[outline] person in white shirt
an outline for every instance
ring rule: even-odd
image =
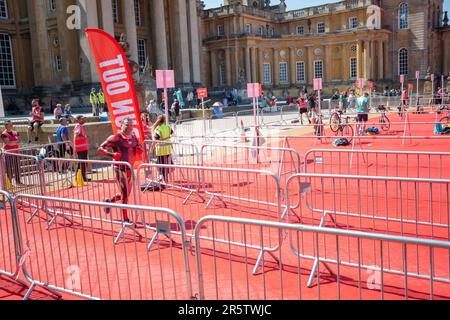
[[[162,115],[162,113],[160,109],[158,107],[155,100],[151,100],[147,108],[148,113],[150,117],[150,121],[153,123],[155,122],[159,115]]]

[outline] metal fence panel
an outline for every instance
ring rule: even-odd
[[[214,300],[247,300],[251,299],[268,300],[330,300],[362,299],[373,300],[420,299],[449,299],[449,284],[441,279],[448,280],[450,251],[450,242],[402,237],[335,229],[226,217],[208,216],[200,220],[195,228],[196,240],[196,252],[203,252],[197,255],[199,294],[201,299]],[[264,260],[261,266],[263,272],[253,276],[250,271],[255,259],[252,250],[234,246],[231,240],[225,243],[213,242],[213,248],[205,247],[201,235],[222,229],[227,230],[239,229],[246,237],[254,239],[254,244],[261,247],[265,245],[264,233],[271,232],[281,234],[288,233],[295,246],[312,255],[292,255],[290,248],[285,246],[273,257]],[[415,276],[420,259],[420,277]],[[250,227],[258,232],[250,233]]]
[[[27,300],[36,286],[42,286],[58,293],[66,293],[90,299],[127,300],[143,300],[190,299],[192,295],[191,278],[189,265],[188,248],[183,220],[173,211],[161,208],[137,206],[127,206],[94,202],[34,196],[20,195],[15,199],[17,209],[17,217],[22,243],[30,254],[31,258],[26,260],[23,270],[26,279],[32,283],[25,297]],[[59,219],[49,229],[47,219],[35,219],[28,223],[31,212],[36,208],[43,211],[42,203],[58,212]],[[114,244],[114,236],[122,228],[123,222],[120,217],[122,210],[128,210],[131,220],[124,235],[123,241],[118,244]],[[154,245],[148,250],[149,243]]]

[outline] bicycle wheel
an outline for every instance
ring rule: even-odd
[[[331,115],[330,124],[330,129],[335,133],[339,130],[341,123],[341,118],[339,114],[338,113],[334,113]]]
[[[381,129],[385,131],[389,131],[390,130],[390,126],[391,126],[389,118],[386,116],[382,116],[380,119],[380,123]]]
[[[341,131],[343,137],[346,137],[350,144],[351,143],[352,143],[354,135],[354,130],[352,126],[350,125],[344,125]]]
[[[444,128],[450,125],[450,116],[446,116],[446,117],[441,118],[439,122],[440,122],[443,128]]]

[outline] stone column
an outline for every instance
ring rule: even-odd
[[[103,26],[103,30],[107,32],[114,37],[114,26],[113,15],[112,4],[112,0],[101,0],[102,16]]]
[[[264,54],[264,49],[260,48],[258,50],[258,57],[259,75],[259,81],[262,85],[263,83],[264,78],[263,76],[263,72]]]
[[[370,69],[370,73],[368,79],[372,79],[375,78],[376,69],[375,56],[376,56],[375,52],[375,40],[371,40],[370,43],[369,62]]]
[[[383,49],[384,44],[383,41],[379,41],[378,43],[379,47],[378,59],[378,79],[381,80],[384,78],[384,47]]]
[[[366,80],[369,79],[370,75],[370,57],[369,59],[370,52],[369,54],[370,47],[370,43],[368,40],[364,42],[364,77]]]
[[[230,68],[231,72],[231,76],[234,83],[238,83],[239,79],[240,63],[240,59],[239,59],[241,48],[239,48],[236,44],[234,47],[230,49],[233,53],[232,55],[233,57],[233,61],[232,66],[233,64],[234,68]]]
[[[190,83],[191,76],[190,75],[190,66],[189,43],[189,38],[187,34],[188,30],[186,0],[174,0],[176,3],[175,7],[176,9],[174,14],[175,18],[176,31],[175,38],[176,48],[175,52],[176,58],[176,76],[177,82],[180,82],[186,84]],[[228,82],[231,79],[227,79]]]
[[[217,87],[218,85],[218,66],[219,68],[217,61],[217,52],[213,50],[211,50],[210,53],[210,63],[211,61],[210,68],[211,80],[211,84],[213,87]]]
[[[450,59],[448,55],[449,49],[449,45],[448,41],[443,41],[444,43],[444,52],[443,57],[444,67],[443,71],[445,75],[446,74],[450,71],[449,59]]]
[[[256,50],[257,50],[254,46],[252,49],[251,47],[251,52],[252,74],[252,83],[256,83],[258,82],[257,75],[257,54]]]
[[[159,70],[166,70],[169,68],[168,61],[167,38],[165,15],[164,4],[164,0],[152,0],[151,3],[151,9],[152,31],[154,38],[155,42],[154,49],[156,60],[156,68]]]
[[[324,56],[322,60],[323,66],[323,82],[331,82],[332,78],[331,65],[331,58],[330,60],[331,55],[331,51],[332,51],[328,45],[325,45],[324,47],[323,54]]]
[[[290,79],[291,85],[296,85],[296,61],[295,57],[296,55],[295,48],[291,47],[290,49],[289,47],[290,53],[290,59],[289,57],[290,65],[290,75],[291,81]]]
[[[232,67],[231,64],[230,50],[231,49],[227,48],[225,50],[225,60],[226,78],[226,83],[229,87],[230,86],[232,85],[231,68]]]
[[[30,29],[31,46],[34,50],[31,50],[35,85],[38,86],[42,86],[48,83],[51,74],[48,74],[49,68],[48,69],[49,53],[49,49],[48,45],[49,43],[46,25],[46,4],[44,0],[28,0],[27,3],[30,13],[29,17]]]
[[[273,80],[272,82],[274,86],[277,86],[279,83],[279,52],[277,49],[273,49]]]
[[[133,1],[129,1],[131,2],[124,5],[124,18],[125,32],[127,36],[127,41],[131,47],[129,52],[131,56],[131,60],[138,62],[137,36],[136,24],[135,9]],[[86,0],[89,1],[91,0]]]
[[[314,80],[314,73],[313,52],[313,48],[312,46],[308,46],[307,48],[306,46],[306,56],[307,54],[306,61],[307,61],[306,66],[307,79],[307,84],[312,85]]]
[[[364,74],[363,73],[363,42],[362,40],[358,40],[357,49],[357,78],[363,78]]]
[[[201,47],[199,39],[199,23],[196,2],[196,0],[189,0],[189,20],[190,24],[189,27],[191,42],[191,55],[192,77],[192,81],[197,84],[201,83],[200,60],[200,47]]]
[[[247,46],[246,45],[245,52],[245,59],[246,73],[247,83],[251,83],[251,69],[250,52],[250,48]]]
[[[78,31],[80,44],[80,64],[81,78],[83,82],[88,83],[95,82],[99,82],[99,78],[97,70],[92,56],[91,49],[84,31],[84,29],[88,28],[98,28],[98,23],[97,0],[78,0],[78,4],[81,9],[81,30]]]

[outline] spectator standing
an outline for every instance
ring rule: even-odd
[[[170,141],[173,131],[166,123],[166,119],[164,115],[158,116],[158,118],[152,129],[153,135],[153,140],[159,141],[156,147],[157,163],[161,165],[173,165],[172,156],[172,144],[171,146]],[[168,182],[169,168],[159,168],[159,182]]]
[[[368,112],[370,111],[369,102],[369,94],[366,92],[364,95],[357,99],[356,103],[357,105],[357,110],[358,114],[357,119],[358,122],[360,127],[360,131],[359,133],[360,135],[364,135],[366,130],[366,124],[368,120]]]
[[[7,119],[5,122],[5,130],[2,132],[1,137],[3,144],[2,151],[12,154],[18,154],[20,146],[20,138],[18,133],[14,129],[12,121]],[[6,175],[11,183],[13,176],[17,185],[21,185],[20,162],[19,158],[15,156],[6,154],[4,158],[5,159]]]
[[[61,158],[65,158],[66,154],[73,155],[73,149],[70,143],[70,138],[69,131],[68,127],[69,121],[67,118],[63,117],[59,119],[60,126],[57,128],[56,133],[57,141],[59,145],[58,146],[58,157]],[[59,166],[59,169],[60,173],[64,173],[67,169],[67,166],[63,167]]]
[[[307,105],[307,101],[304,93],[303,92],[299,98],[298,98],[297,102],[299,110],[300,119],[302,126],[303,124],[303,116],[305,113],[309,124],[311,124],[311,120],[309,119]]]
[[[89,142],[87,133],[86,129],[84,125],[86,122],[86,118],[82,115],[76,116],[77,124],[74,129],[74,143],[75,151],[77,154],[79,160],[88,160],[89,146]],[[87,177],[87,167],[86,163],[79,163],[77,171],[81,169],[82,176],[84,181],[88,182],[89,180]]]
[[[106,110],[106,99],[104,94],[102,90],[103,89],[100,89],[97,96],[98,96],[99,113],[104,113]]]
[[[92,109],[92,113],[94,117],[97,116],[98,116],[98,105],[99,101],[98,100],[98,96],[95,88],[92,88],[90,95],[90,102]]]

